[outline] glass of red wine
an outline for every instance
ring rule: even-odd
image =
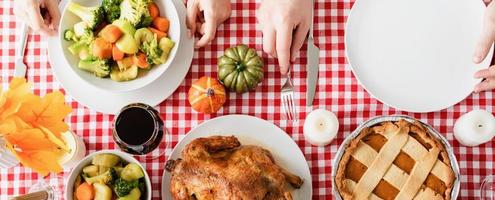
[[[124,152],[148,159],[155,159],[163,155],[164,155],[167,145],[163,140],[169,135],[157,110],[150,106],[142,103],[133,103],[122,108],[115,118],[113,125],[113,136],[114,140],[120,148]]]

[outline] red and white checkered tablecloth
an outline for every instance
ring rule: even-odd
[[[494,105],[493,92],[474,94],[453,107],[437,112],[425,114],[415,114],[398,111],[383,104],[374,99],[359,85],[346,61],[344,47],[344,25],[354,0],[316,0],[315,15],[315,40],[320,49],[320,58],[319,79],[314,108],[309,108],[305,107],[306,57],[305,46],[293,66],[293,74],[296,87],[295,97],[300,107],[300,118],[304,119],[307,113],[315,108],[325,108],[336,113],[341,124],[337,140],[327,147],[314,147],[305,141],[302,134],[302,120],[294,124],[286,121],[279,102],[282,80],[277,68],[276,60],[266,54],[262,55],[266,64],[265,78],[256,91],[243,94],[230,93],[226,104],[217,114],[209,115],[199,114],[193,111],[187,101],[187,92],[193,80],[205,75],[216,76],[216,66],[217,58],[227,47],[240,43],[244,43],[261,51],[262,47],[262,36],[260,31],[256,29],[255,11],[258,5],[255,0],[232,0],[233,13],[229,20],[219,27],[216,38],[211,45],[195,51],[191,69],[183,82],[173,95],[159,105],[159,110],[169,130],[173,135],[173,145],[194,126],[214,117],[229,114],[245,114],[259,117],[278,125],[294,139],[306,156],[313,179],[313,199],[332,199],[331,169],[333,159],[339,146],[345,137],[362,122],[369,118],[381,115],[404,114],[412,116],[430,124],[442,133],[452,144],[461,169],[462,178],[461,183],[460,199],[468,199],[479,198],[479,186],[485,176],[493,173],[495,155],[493,149],[495,141],[474,148],[462,147],[453,137],[452,130],[453,124],[460,115],[475,108],[486,109],[493,112]],[[111,124],[113,116],[100,114],[79,104],[67,94],[66,101],[74,109],[66,121],[77,135],[83,137],[89,153],[103,149],[116,149],[111,136]],[[63,90],[52,74],[47,56],[47,41],[39,35],[29,35],[25,60],[28,66],[27,76],[29,81],[34,82],[34,93],[42,95],[53,90]],[[17,30],[18,24],[12,14],[13,0],[0,0],[0,81],[5,86],[13,76],[15,51],[19,35]],[[10,196],[26,193],[31,185],[37,182],[41,177],[29,169],[19,166],[9,169],[0,169],[0,199],[4,200]],[[161,177],[166,159],[164,158],[143,163],[151,177],[153,188],[153,199],[160,199]],[[58,176],[69,176],[67,170]],[[52,179],[58,175],[50,175],[44,179]]]

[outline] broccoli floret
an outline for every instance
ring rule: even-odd
[[[89,59],[87,60],[80,60],[78,64],[79,68],[89,72],[92,72],[95,76],[100,77],[107,77],[110,73],[110,69],[111,69],[108,61],[107,60],[97,59]],[[93,177],[86,179],[85,177],[86,182],[94,183],[87,180],[90,179],[93,181],[102,181],[106,183],[116,180],[113,178],[117,177],[117,175],[115,171],[112,167],[110,170],[103,174]]]
[[[104,12],[103,8],[101,6],[95,7],[86,7],[76,3],[72,2],[70,2],[68,6],[69,11],[70,11],[79,17],[93,30],[95,30],[98,25],[103,21],[105,15]]]
[[[121,13],[120,14],[120,18],[128,20],[133,26],[138,27],[143,27],[150,24],[151,23],[151,19],[150,14],[148,9],[149,5],[152,1],[148,0],[123,0],[120,6]]]
[[[141,19],[135,26],[137,28],[149,27],[151,24],[153,20],[153,18],[149,15],[143,15],[142,14]]]
[[[107,22],[111,23],[112,22],[116,20],[120,17],[120,5],[122,1],[123,0],[103,0],[101,6],[102,4],[103,9],[104,9]]]
[[[93,31],[92,30],[87,24],[87,23],[81,21],[75,24],[74,24],[73,28],[75,36],[80,37],[84,36],[85,35],[93,35]]]
[[[163,50],[159,47],[157,39],[155,34],[155,38],[152,40],[148,42],[146,41],[142,43],[141,49],[145,54],[147,57],[147,62],[150,64],[161,64],[162,62],[160,58],[163,52]]]
[[[139,181],[137,180],[129,182],[126,181],[120,178],[115,181],[114,190],[115,194],[119,197],[122,197],[128,195],[133,188],[139,187]]]
[[[76,35],[73,28],[69,28],[71,29],[66,29],[64,33],[64,39],[67,41],[75,41],[75,42],[79,40],[79,39]]]
[[[72,44],[68,47],[68,50],[74,55],[76,55],[83,50],[90,47],[89,46],[89,45],[81,41],[77,41],[79,42],[76,42]]]
[[[142,178],[140,179],[139,180],[139,187],[140,191],[144,194],[147,192],[146,189],[146,184],[143,178]]]

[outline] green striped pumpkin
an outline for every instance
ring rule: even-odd
[[[257,86],[263,79],[264,75],[263,62],[254,49],[250,48],[243,44],[236,46],[226,49],[223,56],[218,59],[218,78],[226,88],[241,94],[250,90],[254,90]]]

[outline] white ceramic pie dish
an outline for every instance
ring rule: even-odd
[[[339,200],[343,200],[336,186],[336,182],[335,182],[338,166],[341,160],[346,148],[353,139],[357,137],[364,128],[373,126],[382,122],[389,121],[397,121],[403,119],[409,122],[413,122],[416,121],[420,123],[425,127],[426,127],[431,134],[433,136],[441,142],[448,154],[449,160],[455,176],[455,180],[453,184],[453,188],[451,194],[451,199],[457,199],[460,189],[460,179],[461,181],[459,165],[456,158],[454,154],[453,149],[447,140],[437,131],[431,126],[421,121],[411,117],[404,115],[394,115],[390,116],[379,116],[368,120],[364,122],[355,129],[350,135],[346,137],[342,144],[340,146],[333,161],[332,174],[332,189],[334,196]]]

